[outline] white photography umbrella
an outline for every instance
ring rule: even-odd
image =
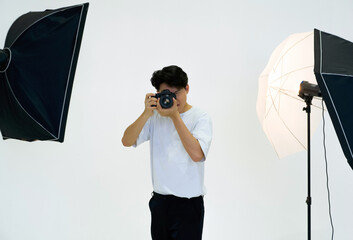
[[[259,84],[257,104],[257,114],[266,135],[273,146],[279,158],[282,158],[286,156],[302,150],[306,150],[307,146],[307,117],[303,109],[305,102],[298,95],[300,83],[305,80],[311,83],[317,84],[313,69],[314,69],[314,32],[294,34],[290,36],[278,46],[272,54],[268,63],[259,78]],[[313,99],[311,111],[311,133],[313,133],[320,122],[321,116],[321,99]]]

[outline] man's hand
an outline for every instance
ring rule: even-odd
[[[156,95],[152,93],[147,93],[145,97],[145,107],[144,114],[146,114],[148,116],[152,116],[153,114],[153,110],[157,109],[157,99],[158,98],[152,97]]]
[[[168,117],[172,118],[178,116],[179,112],[178,113],[177,101],[174,97],[173,100],[173,104],[171,108],[167,108],[167,109],[161,107],[160,103],[159,102],[159,98],[157,101],[157,110],[161,116]]]
[[[152,93],[147,93],[145,97],[145,109],[138,119],[125,130],[122,140],[123,145],[128,147],[131,146],[136,143],[137,139],[143,128],[145,124],[148,120],[153,114],[153,110],[157,109],[156,104],[157,106],[157,99],[152,96],[156,95]]]

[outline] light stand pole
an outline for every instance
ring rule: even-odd
[[[307,206],[307,214],[308,220],[307,218],[308,230],[308,240],[311,240],[311,205],[312,201],[311,194],[311,159],[310,136],[310,119],[311,107],[313,96],[304,96],[304,100],[306,103],[306,107],[303,108],[303,111],[306,111],[307,115],[307,168],[308,182],[308,186],[307,191],[308,189],[308,195],[306,200]]]
[[[311,206],[312,202],[311,193],[311,159],[310,132],[310,116],[311,110],[312,100],[314,96],[318,97],[322,97],[321,92],[318,85],[310,83],[306,81],[302,81],[300,85],[299,97],[301,97],[306,103],[306,107],[303,108],[303,111],[306,111],[307,115],[307,160],[308,188],[308,195],[306,200],[307,206],[307,213],[308,217],[307,221],[308,227],[308,240],[311,240]]]

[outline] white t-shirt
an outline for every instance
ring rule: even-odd
[[[162,194],[170,194],[181,197],[191,198],[206,194],[204,184],[204,166],[205,158],[200,162],[194,162],[190,157],[183,146],[178,134],[172,121],[169,117],[163,117],[156,110],[146,123],[136,142],[135,147],[144,142],[150,140],[150,148],[151,170],[153,188],[155,192]],[[208,114],[198,108],[193,107],[180,115],[183,121],[191,133],[199,142],[205,157],[207,156],[212,138],[212,123]]]

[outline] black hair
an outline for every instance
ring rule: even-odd
[[[158,92],[159,90],[161,83],[165,83],[171,87],[182,88],[186,88],[186,87],[188,83],[188,78],[186,73],[179,67],[175,65],[165,67],[161,70],[155,71],[152,76],[151,80],[151,84],[155,87]]]

